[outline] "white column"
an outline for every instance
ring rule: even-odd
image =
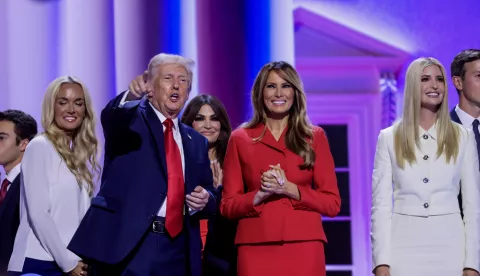
[[[198,70],[197,47],[196,18],[196,0],[181,0],[181,25],[180,27],[181,31],[180,40],[181,50],[181,55],[194,60],[197,64],[196,69],[194,73],[194,77],[192,86],[192,90],[190,94],[190,99],[194,97],[199,94],[198,81]]]
[[[115,60],[114,55],[115,51],[114,38],[113,4],[112,0],[69,0],[60,2],[60,35],[59,43],[61,46],[60,73],[63,75],[74,75],[78,77],[85,83],[91,94],[97,117],[97,133],[99,140],[103,141],[103,137],[102,130],[100,126],[100,113],[108,101],[116,94],[115,73]],[[131,21],[131,19],[124,19]]]
[[[8,44],[2,42],[8,41],[7,32],[7,1],[0,1],[0,112],[8,108],[9,108],[9,97],[8,74],[8,52],[7,54],[8,48]],[[0,174],[2,171],[0,168]]]
[[[8,72],[7,67],[8,63],[7,59],[8,55],[7,53],[8,45],[5,43],[0,43],[0,111],[2,111],[9,108],[9,97],[8,76]],[[0,1],[0,41],[7,41],[7,29],[6,6],[6,1]],[[0,178],[5,177],[5,172],[3,168],[4,167],[0,167]]]
[[[270,0],[271,9],[270,18],[270,45],[271,61],[278,61],[282,60],[288,62],[294,66],[295,62],[294,55],[295,55],[294,48],[294,30],[293,7],[293,0]]]
[[[129,84],[134,77],[142,73],[146,70],[148,63],[147,57],[144,56],[145,43],[147,43],[145,35],[145,29],[149,27],[143,17],[145,8],[144,1],[132,0],[123,0],[121,1],[114,1],[114,16],[115,50],[116,93],[119,93],[128,88]]]
[[[58,49],[57,38],[57,13],[58,1],[53,1],[45,3],[40,1],[18,0],[3,0],[5,6],[5,18],[7,22],[6,35],[6,39],[2,40],[3,47],[6,47],[6,52],[8,56],[6,64],[6,77],[8,80],[8,107],[21,110],[30,114],[39,122],[41,117],[41,105],[44,93],[50,81],[54,79],[57,74],[57,53]]]

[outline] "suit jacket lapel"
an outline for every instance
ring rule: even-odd
[[[453,108],[450,113],[450,116],[453,121],[457,123],[462,124],[462,123],[455,110],[455,108]]]
[[[160,121],[155,112],[146,99],[143,99],[140,104],[141,109],[141,113],[144,118],[154,140],[155,141],[157,150],[164,174],[165,177],[167,177],[166,164],[166,156],[164,142],[164,137],[163,126]]]
[[[182,124],[184,123],[179,123],[179,128],[182,138],[182,142],[184,154],[185,170],[184,174],[185,176],[185,194],[189,194],[193,191],[195,187],[191,185],[192,181],[188,181],[190,180],[190,176],[189,172],[193,171],[194,169],[194,164],[191,163],[193,159],[192,154],[194,149],[192,143],[192,138],[190,134],[189,135],[189,130]]]
[[[14,208],[18,203],[19,198],[20,182],[20,173],[14,180],[11,184],[9,189],[8,190],[5,199],[2,203],[0,207],[0,218],[1,218],[8,208]]]
[[[265,124],[259,124],[259,125],[252,129],[252,138],[256,138],[261,136],[264,131],[264,135],[260,141],[260,143],[261,143],[275,150],[283,152],[286,148],[285,140],[285,136],[287,129],[286,127],[278,141],[274,138],[272,134]]]

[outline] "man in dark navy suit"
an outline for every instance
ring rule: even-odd
[[[8,110],[0,113],[0,164],[4,169],[6,173],[6,177],[0,177],[0,275],[6,275],[8,265],[13,248],[14,241],[19,224],[20,176],[20,166],[26,146],[29,142],[37,133],[37,124],[34,118],[21,111],[15,110]]]
[[[91,263],[97,275],[139,275],[179,276],[186,275],[199,276],[201,272],[201,246],[199,220],[213,215],[216,211],[216,198],[213,192],[213,179],[208,156],[208,142],[204,137],[189,127],[179,122],[178,115],[188,98],[192,83],[194,61],[176,55],[160,54],[152,58],[148,67],[147,91],[143,94],[128,90],[113,99],[102,112],[101,119],[105,137],[105,157],[101,188],[97,196],[93,198],[92,204],[69,245],[69,249]]]
[[[477,151],[480,156],[480,135],[479,131],[480,115],[480,49],[469,49],[463,51],[456,55],[451,65],[451,73],[452,81],[459,95],[459,103],[456,107],[452,109],[450,113],[452,120],[464,126],[473,130],[477,144]],[[462,209],[462,200],[459,194],[459,200],[461,211]],[[480,167],[480,164],[473,164]]]

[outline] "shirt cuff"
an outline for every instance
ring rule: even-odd
[[[119,104],[119,107],[121,107],[127,102],[126,100],[129,93],[129,90],[127,90],[124,94]]]

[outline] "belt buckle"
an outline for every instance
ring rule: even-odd
[[[152,232],[162,234],[166,233],[165,232],[165,227],[164,222],[158,221],[154,221],[152,224]]]

